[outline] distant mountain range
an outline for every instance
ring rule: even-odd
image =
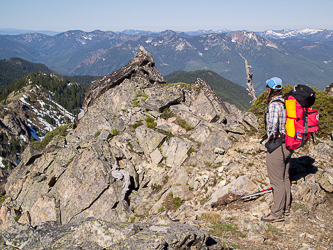
[[[311,39],[311,38],[320,40],[329,38],[333,39],[332,36],[332,30],[322,29],[314,29],[306,28],[308,29],[292,30],[287,29],[279,30],[268,30],[261,32],[255,32],[259,35],[264,36],[270,38],[279,39],[292,38]],[[0,29],[0,35],[19,35],[29,33],[36,33],[54,36],[63,32],[52,31],[48,30],[34,30],[12,29],[7,28],[5,29]],[[228,30],[228,29],[213,30],[208,30],[186,31],[174,31],[178,34],[185,34],[191,36],[198,36],[208,34],[217,34],[237,32],[237,31]],[[121,33],[133,36],[160,36],[161,32],[157,32],[141,30],[127,29],[120,32],[114,32],[117,33]]]
[[[4,29],[0,29],[0,35],[17,35],[29,33],[37,33],[49,35],[52,36],[61,33],[61,32],[46,30],[33,30],[15,29],[6,28]]]
[[[300,83],[307,84],[322,89],[333,81],[333,30],[319,30],[307,29],[302,30],[267,31],[260,33],[242,31],[234,32],[225,30],[217,31],[177,32],[170,30],[156,33],[147,31],[126,30],[122,32],[102,31],[97,30],[92,32],[76,31],[67,31],[53,36],[37,33],[31,33],[16,35],[0,35],[0,59],[8,59],[12,57],[19,57],[30,61],[43,63],[52,69],[67,75],[106,75],[123,66],[136,54],[140,46],[144,46],[154,57],[158,70],[164,75],[180,70],[188,71],[203,70],[211,70],[226,78],[241,85],[246,87],[245,58],[252,67],[253,76],[256,92],[263,91],[265,80],[273,76],[280,76],[284,82],[293,85]]]

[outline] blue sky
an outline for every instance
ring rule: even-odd
[[[207,29],[217,30],[221,29],[259,31],[269,30],[314,28],[313,29],[333,29],[333,0],[226,0],[135,0],[57,0],[0,0],[0,29],[10,28],[32,30],[49,30],[58,31],[77,30],[92,31],[97,29],[104,30],[121,31],[127,29],[162,31],[168,29],[176,31],[195,31],[201,29]]]

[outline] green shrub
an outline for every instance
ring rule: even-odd
[[[200,220],[206,221],[210,223],[209,227],[210,229],[209,231],[211,235],[218,237],[227,236],[231,237],[229,236],[235,235],[244,238],[245,235],[239,229],[238,225],[231,222],[225,222],[221,221],[221,217],[217,214],[207,213],[203,213],[201,216]],[[231,242],[224,242],[225,244],[223,245],[228,246],[230,246],[234,248],[238,248],[236,244]],[[229,221],[233,219],[228,217]]]
[[[178,197],[174,197],[172,192],[170,192],[166,197],[165,201],[164,202],[164,207],[168,210],[175,211],[183,204],[183,200],[182,199]]]
[[[162,113],[161,112],[160,118],[164,119],[168,119],[176,116],[169,108],[165,108]]]
[[[18,222],[21,216],[22,215],[18,215],[14,217],[15,222]]]
[[[5,200],[5,196],[0,196],[0,207]]]
[[[154,185],[153,183],[150,187],[153,191],[158,192],[162,189],[162,186],[159,184],[154,183]]]
[[[119,133],[118,129],[114,128],[113,130],[112,128],[112,133],[114,136],[119,135]]]
[[[139,100],[136,98],[134,98],[133,101],[134,102],[133,107],[141,107],[139,104]]]
[[[94,136],[97,137],[100,135],[101,131],[97,131]]]
[[[180,86],[186,89],[191,89],[191,85],[183,82],[178,82],[176,83],[171,83],[167,85],[172,86]]]
[[[191,130],[195,127],[193,127],[189,125],[188,125],[186,121],[178,117],[177,116],[176,123],[180,126],[182,127],[187,131]]]
[[[157,124],[153,118],[148,116],[145,120],[147,124],[147,128],[155,129],[154,128],[158,125]]]
[[[328,95],[326,91],[321,91],[314,87],[310,87],[316,91],[316,100],[313,106],[313,108],[318,110],[319,116],[319,131],[315,136],[327,138],[329,132],[333,131],[333,125],[332,121],[333,115],[333,96]],[[265,127],[265,123],[264,119],[267,105],[266,102],[267,91],[262,92],[257,98],[256,102],[254,103],[249,111],[255,114],[258,119],[260,125],[259,132],[259,136],[261,137],[266,134]],[[283,95],[289,93],[293,88],[293,86],[287,85],[283,87]]]
[[[196,152],[197,151],[192,147],[188,150],[187,154],[189,157],[191,153]]]
[[[136,128],[142,125],[143,124],[142,120],[140,120],[130,126],[134,127],[132,128]]]
[[[163,182],[165,186],[166,182],[167,184],[169,180],[169,176],[167,175],[166,174],[163,178],[162,182]]]
[[[149,123],[154,122],[154,118],[153,118],[149,116],[144,120],[147,122],[151,122]]]
[[[147,123],[147,128],[149,128],[154,129],[157,125],[157,123],[155,122],[151,123]]]
[[[63,125],[56,128],[50,132],[47,133],[41,141],[37,141],[31,142],[31,146],[32,145],[34,149],[39,150],[43,150],[54,137],[58,135],[62,136],[66,136],[67,134],[67,128],[73,124],[65,124],[67,125]]]
[[[328,93],[324,91],[317,91],[316,94],[316,100],[313,106],[313,108],[318,110],[319,116],[319,131],[317,135],[320,137],[324,137],[325,138],[329,137],[328,132],[329,132],[333,131],[333,125],[332,121],[333,115],[333,96],[328,95]]]

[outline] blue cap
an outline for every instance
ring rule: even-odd
[[[282,81],[281,79],[277,77],[273,77],[273,78],[267,80],[266,82],[266,86],[267,86],[272,89],[279,90],[283,89],[282,88]]]

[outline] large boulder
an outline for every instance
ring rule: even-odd
[[[185,160],[188,156],[187,154],[188,152],[191,148],[193,144],[192,142],[186,139],[181,139],[177,137],[172,137],[169,141],[165,141],[162,146],[161,148],[163,156],[167,158],[166,159],[165,164],[168,166],[172,166],[176,167],[181,165]]]
[[[219,198],[224,196],[225,195],[230,192],[236,192],[239,194],[248,194],[252,192],[252,193],[259,190],[257,189],[259,189],[255,183],[245,176],[241,176],[225,186],[223,186],[214,192],[211,196],[211,200],[204,205],[206,206],[210,206],[218,201]]]

